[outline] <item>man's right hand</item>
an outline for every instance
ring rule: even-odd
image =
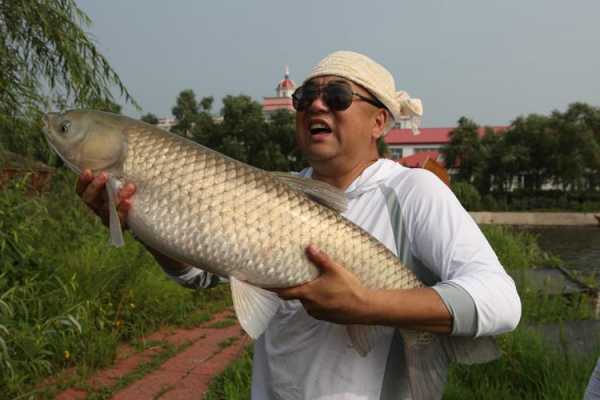
[[[91,170],[87,169],[82,172],[77,182],[76,191],[83,201],[94,213],[98,215],[107,227],[109,224],[109,218],[107,194],[105,187],[108,177],[107,172],[101,172],[94,177]],[[122,226],[126,226],[127,215],[131,207],[131,201],[136,189],[134,184],[128,183],[119,190],[117,201],[117,210]]]
[[[109,220],[108,201],[105,186],[109,175],[105,172],[101,172],[95,177],[90,169],[83,171],[77,182],[76,191],[86,205],[96,214],[100,217],[105,226],[109,227]],[[136,189],[132,183],[128,183],[121,188],[118,193],[117,204],[117,210],[122,227],[126,227],[127,216],[132,204],[132,198]],[[166,256],[144,244],[160,265],[166,270],[173,274],[177,274],[189,270],[188,266],[180,262]]]

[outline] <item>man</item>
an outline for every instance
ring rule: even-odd
[[[346,192],[350,204],[344,216],[369,232],[392,251],[430,287],[410,290],[370,290],[363,287],[355,276],[313,246],[307,247],[307,256],[322,272],[314,281],[297,287],[275,290],[285,302],[262,336],[256,341],[253,368],[252,397],[258,399],[410,399],[402,339],[395,328],[400,328],[474,337],[499,334],[514,329],[520,318],[520,301],[513,281],[505,272],[480,230],[447,187],[432,174],[423,170],[412,170],[378,157],[376,143],[396,122],[418,118],[422,111],[420,102],[395,89],[394,79],[386,69],[366,56],[352,52],[334,52],[317,64],[293,97],[296,114],[296,143],[311,166],[299,174],[326,182]],[[364,358],[350,347],[344,324],[369,324],[387,326],[370,353]],[[169,259],[151,250],[166,272],[178,282],[187,286],[206,287],[217,281],[211,275]],[[107,178],[102,173],[94,179],[88,171],[80,179],[77,189],[84,201],[100,214],[105,207],[99,195]],[[131,204],[135,188],[129,185],[121,189],[119,211],[123,219]]]

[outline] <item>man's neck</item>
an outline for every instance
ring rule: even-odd
[[[344,191],[357,177],[361,175],[364,170],[379,159],[376,157],[371,158],[359,160],[353,163],[344,163],[340,165],[336,165],[335,163],[327,163],[323,164],[317,163],[310,163],[313,168],[312,178],[323,181]]]

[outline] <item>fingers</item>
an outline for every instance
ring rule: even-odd
[[[337,265],[327,254],[322,251],[314,244],[310,244],[306,249],[306,254],[309,260],[315,264],[321,271],[323,273],[336,269]]]
[[[108,178],[106,172],[101,172],[90,182],[80,196],[84,202],[93,208],[97,208],[96,206],[101,200],[102,193],[105,187],[106,182]]]
[[[131,207],[131,198],[135,192],[136,189],[134,184],[129,183],[124,186],[120,190],[118,194],[118,202],[117,209],[119,217],[123,224],[126,221],[127,215]]]
[[[76,189],[77,194],[81,197],[84,202],[91,209],[102,219],[105,224],[108,224],[108,215],[106,194],[105,190],[105,186],[108,180],[108,174],[105,172],[100,172],[95,178],[89,169],[83,171],[77,182]],[[135,185],[128,183],[119,190],[117,198],[117,210],[120,220],[124,223],[131,208],[131,199],[136,190]]]
[[[303,292],[302,287],[304,285],[293,287],[288,288],[272,289],[268,289],[276,293],[281,299],[285,300],[289,300],[298,299],[302,297],[303,297]]]
[[[80,197],[91,182],[92,182],[93,178],[92,172],[88,169],[87,169],[82,172],[77,182],[76,188],[76,192]]]

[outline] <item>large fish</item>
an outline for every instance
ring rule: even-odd
[[[345,206],[344,193],[330,186],[314,180],[278,173],[270,173],[250,166],[149,124],[115,114],[84,110],[47,114],[44,119],[46,136],[51,146],[71,169],[78,173],[84,169],[109,172],[107,185],[113,241],[119,243],[122,239],[114,201],[119,185],[130,182],[137,186],[134,202],[127,218],[127,225],[140,240],[168,256],[229,278],[236,312],[241,325],[251,337],[256,338],[263,332],[281,302],[275,294],[260,288],[278,288],[299,285],[317,277],[318,271],[305,255],[306,246],[312,242],[355,274],[364,286],[371,288],[408,289],[423,286],[412,271],[402,265],[395,255],[365,231],[340,215]],[[449,359],[468,363],[488,361],[497,357],[497,348],[491,339],[450,338],[402,330],[413,399],[440,399],[446,378],[444,373]],[[361,354],[366,354],[377,336],[377,327],[348,325],[347,330],[355,349]]]

